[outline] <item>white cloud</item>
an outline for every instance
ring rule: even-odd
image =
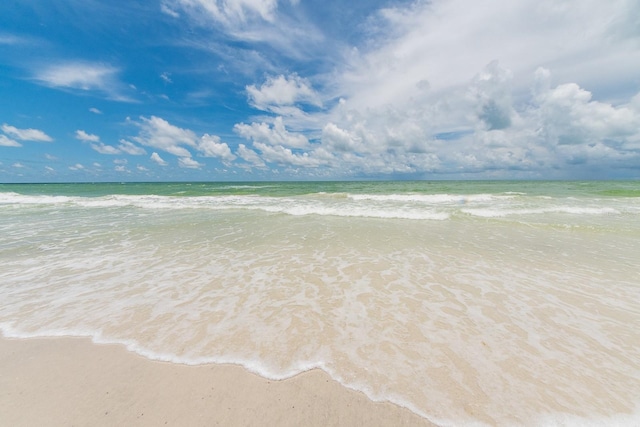
[[[178,159],[178,163],[180,167],[187,168],[198,169],[204,166],[195,160],[189,157],[181,157]]]
[[[166,72],[164,72],[160,74],[160,78],[166,83],[171,84],[169,83],[173,83],[170,77],[170,73]]]
[[[123,165],[119,165],[114,167],[114,170],[118,172],[131,172]]]
[[[297,153],[293,153],[291,149],[280,146],[274,146],[265,144],[258,142],[254,142],[253,146],[261,152],[261,156],[264,161],[268,163],[274,163],[286,166],[293,166],[316,167],[322,164],[322,161],[307,152]]]
[[[163,0],[161,6],[161,10],[168,15],[175,17],[179,16],[175,9],[181,8],[192,14],[207,15],[216,21],[226,26],[232,26],[258,18],[267,21],[272,21],[274,18],[274,13],[277,7],[278,0],[177,0]]]
[[[471,176],[478,173],[494,177],[570,177],[579,166],[588,170],[621,168],[634,169],[640,162],[640,104],[635,97],[629,103],[618,106],[593,99],[592,94],[574,83],[552,86],[549,72],[540,68],[531,79],[530,97],[525,103],[514,103],[513,88],[514,73],[492,61],[463,84],[449,92],[444,99],[424,91],[416,91],[410,100],[363,110],[351,107],[349,101],[339,103],[327,117],[331,120],[324,125],[319,143],[301,144],[295,151],[286,148],[288,139],[294,134],[287,132],[280,117],[272,127],[265,124],[236,124],[234,131],[253,142],[252,150],[241,145],[235,153],[249,163],[258,164],[257,158],[266,163],[306,167],[326,166],[336,173],[363,174],[444,174],[448,176]]]
[[[101,154],[112,155],[120,154],[121,152],[119,149],[110,145],[105,144],[101,142],[97,142],[99,143],[93,143],[91,144],[91,148]]]
[[[204,156],[211,157],[215,157],[219,158],[224,162],[228,163],[232,161],[237,157],[232,153],[228,145],[222,142],[218,136],[206,134],[200,138],[198,145],[198,149]]]
[[[180,14],[178,13],[165,3],[163,2],[161,5],[161,11],[166,14],[174,18],[179,18],[180,16]]]
[[[246,139],[275,146],[279,145],[292,148],[308,148],[309,142],[304,135],[297,133],[292,133],[286,130],[282,117],[275,117],[272,127],[266,123],[253,123],[249,125],[242,123],[234,125],[234,131]]]
[[[152,115],[150,118],[140,117],[140,122],[135,123],[140,129],[139,135],[131,139],[142,145],[162,150],[174,155],[181,157],[191,157],[191,153],[186,147],[196,148],[198,144],[198,138],[193,131],[175,126],[163,119]]]
[[[138,170],[144,172],[149,170],[149,169],[141,165],[137,165],[136,168]]]
[[[16,141],[12,139],[11,139],[4,135],[0,135],[0,146],[11,147],[21,147],[22,145]]]
[[[35,79],[45,85],[58,88],[64,88],[88,91],[97,91],[105,93],[109,99],[129,102],[133,100],[127,95],[123,84],[118,79],[119,69],[109,65],[99,63],[79,62],[68,62],[59,64],[49,65],[37,70],[35,74]]]
[[[43,70],[37,75],[37,79],[42,81],[52,86],[67,87],[85,90],[101,89],[105,87],[107,83],[118,71],[116,68],[99,64],[92,64],[70,63],[71,64],[53,65]]]
[[[135,123],[140,129],[138,136],[131,138],[140,144],[162,150],[179,157],[179,166],[187,168],[199,168],[204,166],[192,158],[192,153],[190,149],[200,153],[206,157],[217,157],[227,165],[236,158],[227,143],[222,142],[218,136],[206,134],[199,138],[193,131],[175,126],[160,117],[153,116],[149,118],[141,117],[140,122]],[[159,164],[166,165],[157,153],[153,153],[151,158]]]
[[[280,55],[296,58],[308,58],[310,49],[316,51],[325,37],[321,32],[299,13],[296,7],[298,0],[162,0],[161,10],[169,16],[189,20],[190,24],[208,28],[218,34],[223,33],[227,38],[269,45]],[[219,53],[233,51],[228,57],[233,62],[237,61],[239,55],[250,54],[261,56],[259,52],[253,49],[235,48],[228,46],[215,48]],[[195,42],[211,50],[211,37]],[[290,7],[279,8],[282,2],[292,4],[294,11]],[[288,14],[281,11],[285,9],[289,10]],[[181,17],[179,11],[185,13]]]
[[[93,134],[89,134],[83,130],[76,130],[75,134],[75,138],[84,142],[99,142],[100,140],[99,136]]]
[[[33,129],[19,129],[13,126],[4,123],[1,128],[3,132],[11,136],[20,140],[33,141],[46,142],[50,142],[54,140],[41,130]]]
[[[418,83],[427,80],[431,91],[442,96],[459,85],[468,82],[476,71],[495,60],[508,67],[516,77],[513,83],[517,96],[528,89],[530,82],[527,78],[540,66],[550,67],[560,81],[571,81],[583,85],[596,86],[617,84],[623,79],[630,81],[640,68],[640,47],[628,38],[624,43],[612,36],[617,30],[616,23],[627,19],[631,3],[626,0],[603,2],[596,0],[570,0],[560,5],[551,0],[528,0],[506,3],[500,0],[473,2],[466,0],[451,0],[436,2],[416,2],[410,6],[385,9],[380,14],[380,20],[397,32],[384,31],[371,45],[353,54],[343,74],[338,76],[338,91],[348,99],[352,106],[360,110],[408,101],[412,97]]]
[[[69,165],[69,169],[74,171],[83,170],[86,168],[81,164],[79,163],[74,164],[76,165],[70,166]]]
[[[312,89],[310,82],[294,73],[288,76],[281,75],[267,78],[266,82],[258,88],[254,84],[246,87],[250,105],[256,108],[265,111],[269,111],[279,114],[289,111],[297,111],[285,107],[290,107],[301,103],[320,107],[322,103],[317,92]]]
[[[12,164],[12,167],[17,168],[25,168],[25,167],[22,163],[18,162]]]
[[[129,141],[122,139],[119,140],[120,144],[118,145],[118,149],[123,152],[130,155],[142,155],[146,154],[146,152],[143,148],[138,146],[134,144]]]
[[[335,124],[330,122],[323,128],[322,135],[322,141],[331,151],[346,152],[363,152],[364,148],[362,144],[362,140],[359,136],[355,135],[348,131],[340,128]]]
[[[102,111],[94,107],[90,108],[89,107],[89,111],[95,114],[101,115],[102,113],[103,115]]]
[[[156,163],[161,166],[166,166],[169,164],[161,158],[157,152],[153,152],[151,156],[150,155],[150,159]]]
[[[260,168],[264,168],[266,165],[257,153],[253,150],[247,147],[243,144],[239,144],[236,154],[245,161],[251,165]]]

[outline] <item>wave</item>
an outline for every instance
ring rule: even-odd
[[[363,194],[353,194],[348,197],[356,201],[364,201],[362,200],[385,202],[403,202],[408,203],[413,202],[429,204],[456,204],[475,203],[482,202],[486,203],[499,200],[507,200],[516,197],[512,195],[473,194],[469,195],[443,194],[389,194],[385,195]]]
[[[129,207],[141,209],[156,210],[203,209],[216,210],[259,210],[271,213],[280,213],[295,216],[314,215],[327,216],[425,220],[445,220],[451,217],[449,213],[423,208],[408,209],[397,205],[374,205],[358,203],[349,200],[346,196],[341,194],[336,197],[297,197],[272,197],[253,195],[238,195],[178,197],[151,195],[113,195],[101,197],[37,196],[27,196],[14,193],[1,193],[0,198],[0,205],[64,205],[88,208],[125,208]]]
[[[576,217],[633,214],[640,212],[640,207],[618,199],[611,199],[606,201],[593,199],[556,198],[510,194],[363,194],[318,192],[296,196],[269,196],[254,194],[239,194],[192,196],[138,195],[111,195],[95,197],[52,195],[25,195],[13,192],[0,193],[0,206],[64,206],[90,208],[133,208],[151,210],[205,209],[212,210],[254,210],[298,216],[312,215],[327,216],[419,220],[446,220],[461,214],[484,218],[496,218],[553,214],[564,214]]]
[[[622,213],[618,210],[613,208],[607,207],[596,208],[592,207],[560,206],[553,206],[555,207],[535,208],[509,209],[485,209],[481,208],[461,209],[461,212],[474,216],[486,218],[495,218],[511,216],[530,215],[537,215],[555,213],[560,213],[580,216],[585,215],[618,215]]]

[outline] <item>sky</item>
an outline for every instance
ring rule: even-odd
[[[333,0],[84,0],[3,0],[0,4],[0,182],[193,181],[402,179],[640,179],[640,0],[373,0],[352,2]]]

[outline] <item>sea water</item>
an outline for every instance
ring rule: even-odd
[[[440,425],[640,425],[640,182],[317,182],[313,183],[165,183],[0,185],[0,329],[9,337],[88,336],[99,343],[120,343],[145,357],[185,364],[236,363],[267,378],[282,379],[318,367],[346,386],[366,393],[371,399],[395,402]]]

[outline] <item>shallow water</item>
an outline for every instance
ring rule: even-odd
[[[439,424],[538,425],[639,425],[640,389],[640,182],[356,182],[350,183],[228,183],[0,185],[0,326],[6,336],[88,335],[98,342],[118,342],[147,357],[187,364],[215,362],[238,363],[268,378],[285,378],[318,366],[347,386],[363,391],[373,399],[394,401]]]

